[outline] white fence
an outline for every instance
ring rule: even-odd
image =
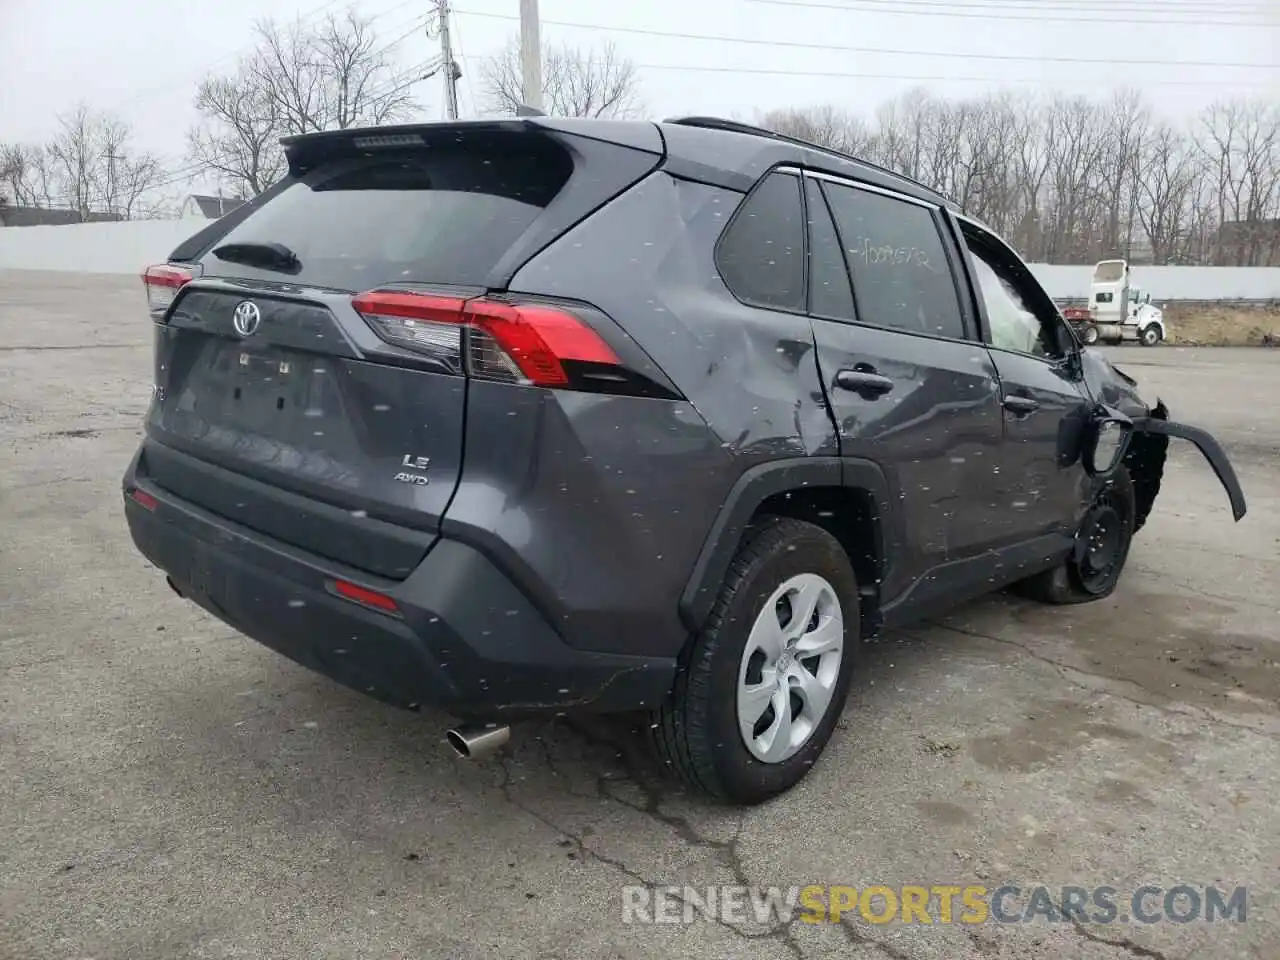
[[[175,247],[211,222],[205,218],[193,219],[91,223],[60,226],[0,227],[0,269],[50,270],[89,273],[140,273],[145,266],[164,261]]]
[[[46,227],[0,228],[0,269],[60,270],[87,273],[136,273],[149,264],[163,261],[179,243],[210,223],[207,219],[82,224]],[[1133,282],[1150,293],[1157,304],[1170,301],[1280,300],[1280,268],[1133,266]],[[1054,299],[1084,299],[1088,295],[1092,266],[1032,264],[1033,271]]]
[[[1280,301],[1280,268],[1264,267],[1211,267],[1134,265],[1131,269],[1131,282],[1151,294],[1153,302],[1160,303],[1175,301]],[[1093,266],[1031,264],[1031,268],[1049,294],[1056,299],[1088,299]]]

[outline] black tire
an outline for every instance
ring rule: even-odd
[[[1163,336],[1159,327],[1151,323],[1139,333],[1139,340],[1142,345],[1150,347],[1156,346],[1162,341]]]
[[[706,625],[684,653],[671,698],[651,716],[649,728],[660,761],[690,787],[715,800],[742,805],[758,804],[791,788],[807,774],[824,749],[842,713],[854,665],[861,651],[857,582],[847,554],[835,538],[816,525],[788,518],[766,517],[753,524],[745,534]],[[819,574],[831,586],[839,602],[845,628],[841,660],[829,704],[807,740],[794,755],[777,763],[760,761],[747,749],[737,722],[739,670],[750,631],[768,598],[791,577],[805,573]]]
[[[1081,335],[1081,340],[1086,345],[1094,345],[1098,343],[1100,336],[1097,326],[1093,323],[1089,323],[1082,328]]]
[[[1022,581],[1017,586],[1018,592],[1032,599],[1051,604],[1078,604],[1103,599],[1113,592],[1123,572],[1135,530],[1136,500],[1132,481],[1126,468],[1121,466],[1106,480],[1098,491],[1083,522],[1080,535],[1092,542],[1080,561],[1073,556],[1058,566]],[[1095,534],[1102,542],[1097,550],[1092,548]]]

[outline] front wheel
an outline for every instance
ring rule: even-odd
[[[1163,335],[1160,328],[1156,324],[1151,324],[1144,328],[1140,333],[1139,338],[1142,345],[1150,347],[1157,345],[1162,341]]]
[[[1097,326],[1092,323],[1088,323],[1084,328],[1082,332],[1082,340],[1085,345],[1095,345],[1099,341],[1100,335]]]
[[[1132,482],[1126,468],[1121,465],[1105,482],[1094,498],[1080,525],[1073,555],[1057,567],[1043,572],[1019,583],[1017,590],[1030,598],[1053,604],[1070,604],[1094,601],[1110,595],[1118,583],[1128,556],[1134,532],[1135,512],[1135,496]]]
[[[655,712],[649,727],[660,759],[693,788],[713,798],[737,804],[757,804],[790,789],[806,775],[825,747],[840,716],[860,646],[857,584],[849,559],[839,542],[819,526],[788,518],[766,517],[747,530],[707,624],[684,657],[670,701]]]

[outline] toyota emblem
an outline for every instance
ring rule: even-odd
[[[243,337],[249,337],[257,331],[261,322],[261,315],[259,307],[253,302],[246,300],[236,306],[233,316],[233,325],[237,333]]]

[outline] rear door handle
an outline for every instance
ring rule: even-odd
[[[1016,414],[1029,414],[1040,408],[1040,402],[1031,398],[1022,396],[1008,395],[1003,398],[1003,406],[1008,410]]]
[[[838,371],[835,380],[835,385],[843,389],[856,392],[864,396],[878,396],[887,393],[893,389],[894,381],[888,377],[869,371],[847,369]]]

